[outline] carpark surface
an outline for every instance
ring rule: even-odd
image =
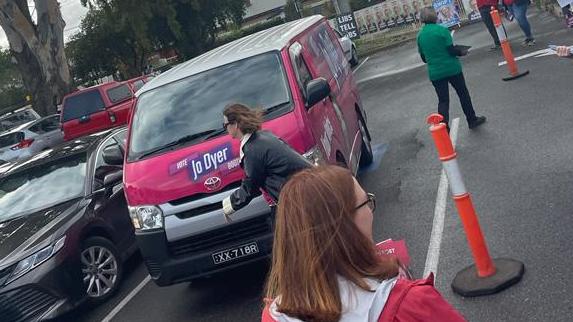
[[[460,117],[457,132],[458,160],[468,189],[471,194],[492,256],[518,259],[525,263],[526,273],[521,283],[499,294],[478,298],[465,299],[451,292],[450,284],[457,272],[473,262],[457,213],[448,195],[437,271],[436,287],[469,321],[568,321],[573,313],[571,294],[573,287],[569,273],[573,264],[570,237],[573,232],[573,155],[573,110],[571,106],[571,80],[573,61],[552,56],[526,58],[519,62],[519,68],[530,70],[531,74],[514,82],[504,82],[500,79],[508,74],[506,66],[498,67],[503,58],[500,52],[488,52],[489,37],[482,23],[465,26],[455,33],[456,42],[474,46],[468,57],[463,58],[465,75],[477,114],[488,116],[488,123],[473,132],[468,129],[456,97],[451,93],[451,118]],[[367,191],[375,193],[379,199],[374,235],[377,240],[389,238],[406,240],[412,260],[412,269],[417,277],[424,273],[434,215],[441,167],[424,118],[436,110],[437,99],[423,67],[417,65],[415,42],[403,46],[379,53],[368,59],[356,73],[364,105],[369,115],[368,124],[378,151],[379,167],[366,169],[359,178]],[[80,308],[60,320],[68,321],[255,321],[259,319],[262,306],[262,293],[267,266],[263,263],[249,266],[201,281],[160,288],[148,280],[146,270],[139,258],[135,257],[129,262],[121,290],[108,302],[95,308]],[[519,48],[521,33],[514,22],[507,27],[516,56],[546,48],[547,44],[573,44],[573,31],[564,29],[562,21],[533,10],[529,19],[537,36],[537,47]]]

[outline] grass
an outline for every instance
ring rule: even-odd
[[[386,33],[381,33],[370,35],[361,36],[363,37],[355,42],[357,49],[359,57],[364,57],[370,55],[379,51],[387,48],[396,46],[415,39],[417,34],[418,30],[405,30],[400,32]]]

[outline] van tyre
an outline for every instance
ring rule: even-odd
[[[122,261],[113,243],[107,239],[102,237],[89,237],[82,245],[80,256],[82,279],[84,288],[83,289],[87,299],[91,303],[96,304],[104,301],[113,295],[117,290],[122,278]]]
[[[355,47],[353,45],[351,52],[351,56],[350,63],[352,67],[358,65],[359,61],[358,55]]]
[[[362,138],[361,154],[360,161],[360,167],[364,167],[370,165],[373,161],[373,153],[370,140],[367,129],[365,123],[362,118],[359,117],[359,125]]]

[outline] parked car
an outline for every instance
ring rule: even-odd
[[[226,223],[222,210],[222,200],[240,185],[243,174],[239,166],[239,142],[227,135],[222,125],[222,111],[228,103],[237,102],[264,109],[265,119],[263,128],[277,135],[312,162],[325,162],[345,165],[356,174],[360,163],[367,164],[372,161],[372,153],[365,115],[353,75],[340,47],[335,33],[322,16],[314,16],[284,24],[232,42],[179,65],[155,78],[138,91],[138,99],[130,122],[124,181],[131,217],[136,229],[136,238],[151,277],[158,285],[163,286],[206,276],[268,257],[272,249],[273,221],[268,204],[260,196],[246,207],[233,214],[233,224]]]
[[[64,141],[59,119],[60,115],[52,115],[19,126],[7,132],[0,134],[0,163],[3,162],[28,158],[42,151],[50,148]]]
[[[339,42],[342,48],[347,61],[349,61],[352,67],[356,66],[359,62],[358,54],[357,53],[356,46],[352,40],[347,36],[342,34],[338,30],[334,29],[334,30],[338,37]]]
[[[129,81],[123,82],[116,82],[114,81],[95,86],[69,94],[64,97],[61,118],[65,140],[69,140],[86,135],[127,124],[134,101],[134,92],[132,86]]]
[[[27,106],[5,114],[0,116],[0,132],[4,132],[14,128],[25,123],[40,119],[42,117],[30,106]]]
[[[130,86],[132,90],[133,93],[137,92],[144,84],[150,81],[153,77],[154,76],[149,75],[146,75],[138,77],[128,80],[127,81],[127,82]]]
[[[124,129],[90,135],[61,145],[52,150],[43,152],[26,161],[20,161],[0,166],[0,318],[1,322],[34,321],[56,318],[84,301],[97,302],[105,300],[117,290],[122,278],[123,261],[137,249],[121,183],[122,167],[107,165],[103,158],[110,147],[121,147],[126,133]]]

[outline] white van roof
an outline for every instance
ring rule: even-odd
[[[200,73],[204,71],[243,59],[267,52],[282,50],[291,40],[309,27],[323,19],[322,15],[315,15],[313,16],[282,24],[244,37],[214,49],[190,60],[180,64],[161,74],[143,86],[136,94],[136,96],[169,83]]]

